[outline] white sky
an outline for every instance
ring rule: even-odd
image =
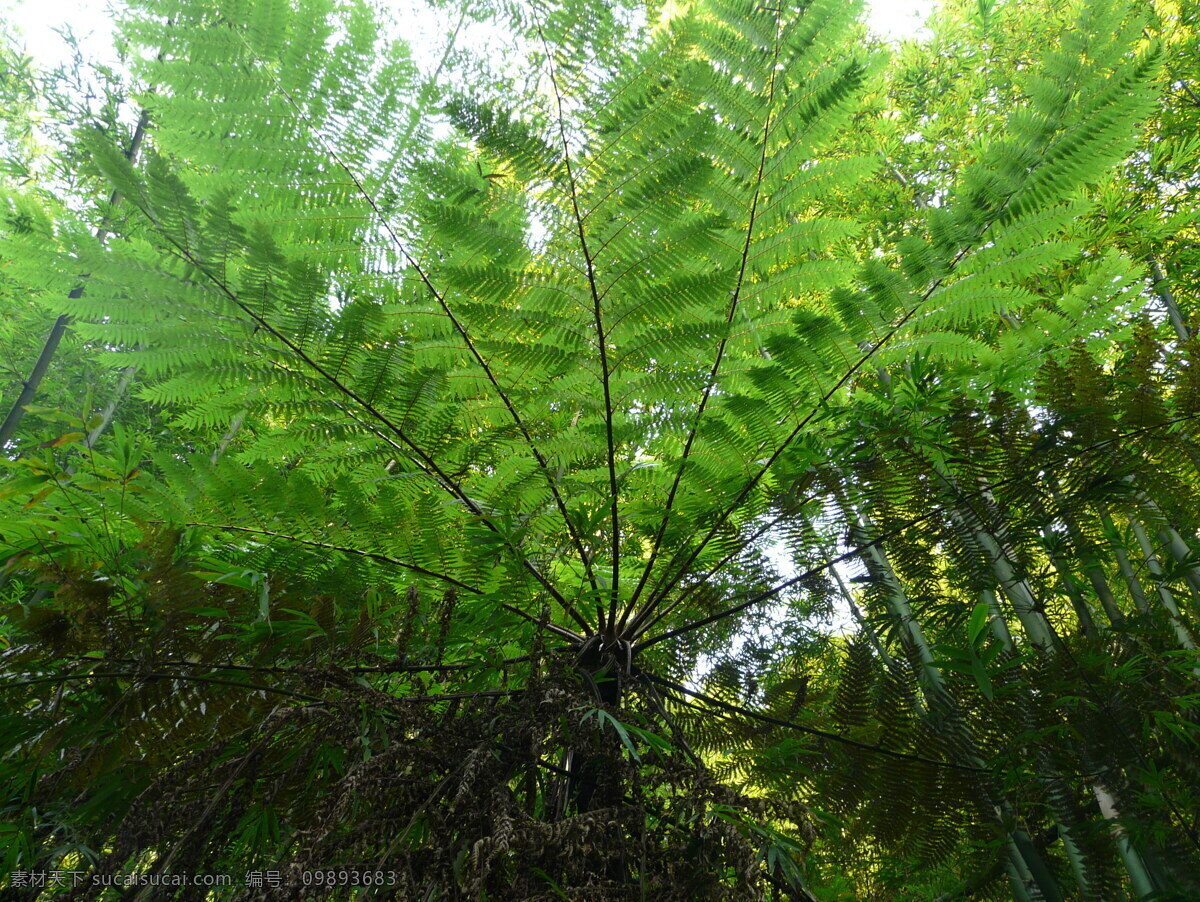
[[[41,67],[53,66],[63,59],[66,50],[55,30],[69,25],[83,41],[84,49],[97,58],[110,57],[110,30],[106,12],[111,0],[0,0],[0,15],[17,29],[19,41]],[[934,0],[867,0],[869,26],[879,34],[897,40],[923,36],[923,21],[932,8]],[[418,32],[433,31],[430,37],[437,41],[437,30],[432,21],[422,22]],[[390,0],[389,5],[399,8],[411,7],[405,0]],[[431,19],[426,15],[417,15],[417,19]],[[414,52],[420,57],[420,47],[414,47]]]

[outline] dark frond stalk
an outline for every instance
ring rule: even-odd
[[[318,705],[328,704],[327,700],[313,695],[263,684],[252,684],[208,675],[184,674],[173,672],[136,670],[131,672],[85,672],[7,681],[2,685],[11,688],[42,684],[55,684],[96,679],[112,679],[133,682],[144,682],[150,680],[176,680],[225,686],[241,689],[245,691],[270,693],[294,698]]]
[[[542,620],[515,606],[507,603],[502,603],[501,607],[540,627],[547,629],[574,644],[580,643],[583,637],[557,625],[547,622],[543,624]]]
[[[311,547],[334,551],[364,558],[404,569],[450,584],[473,594],[482,594],[480,589],[444,574],[415,565],[378,552],[372,552],[340,545],[302,538],[270,530],[227,524],[215,524],[203,522],[188,522],[186,526],[255,535],[278,539]]]
[[[768,724],[794,730],[886,757],[922,763],[941,768],[974,773],[989,773],[988,769],[974,765],[968,765],[911,754],[861,742],[839,734],[785,720],[724,701],[654,674],[645,673],[646,677],[656,684],[679,694],[688,696],[724,712],[750,718]]]
[[[719,561],[711,566],[702,577],[692,582],[669,604],[661,608],[651,617],[643,623],[640,617],[635,617],[627,633],[634,635],[643,634],[651,629],[684,603],[701,587],[705,585],[728,564],[789,516],[787,512],[772,518],[743,541],[739,543]],[[811,496],[804,501],[814,500]]]
[[[1002,217],[1025,185],[1019,185],[1011,190],[988,214],[986,220],[971,241],[965,243],[946,265],[944,272],[932,281],[916,302],[900,316],[884,335],[873,343],[869,347],[822,396],[744,486],[731,503],[722,510],[709,530],[678,567],[668,566],[666,574],[652,593],[650,601],[641,616],[647,616],[686,575],[691,566],[711,540],[716,537],[777,461],[830,399],[848,383],[874,356],[882,347],[892,340],[921,309],[933,294],[957,268],[959,264],[974,247],[987,240],[992,228]],[[1044,157],[1051,144],[1043,140],[1037,149],[1040,156]]]
[[[253,673],[269,673],[311,678],[328,672],[319,668],[299,666],[261,665],[206,661],[152,660],[154,667],[181,667],[191,669],[201,668],[217,671],[241,671]],[[376,673],[381,674],[429,672],[433,673],[454,672],[492,666],[490,662],[437,664],[425,664],[394,661],[383,665],[330,666],[333,671],[348,673]],[[104,664],[146,665],[147,661],[132,658],[102,657],[79,655],[71,660]],[[529,654],[505,659],[499,662],[499,666],[507,666],[531,660]]]
[[[668,566],[667,573],[653,592],[646,606],[635,620],[635,626],[639,619],[643,622],[686,575],[691,566],[711,541],[717,536],[778,460],[837,392],[841,390],[873,357],[885,345],[913,318],[947,276],[942,276],[931,284],[915,304],[900,317],[885,335],[871,345],[821,397],[747,482],[731,503],[722,510],[707,533],[700,540],[680,566]],[[948,269],[953,270],[969,251],[970,247],[963,247],[951,262]]]
[[[316,139],[326,153],[351,181],[356,191],[366,202],[390,240],[433,297],[496,392],[529,448],[546,480],[560,514],[593,587],[598,588],[590,560],[570,517],[554,476],[546,459],[537,446],[527,426],[462,322],[452,311],[443,292],[437,288],[420,262],[411,255],[359,177],[314,125],[303,109],[269,69],[263,65],[243,36],[235,31],[255,59],[270,76],[278,90]],[[568,612],[586,630],[586,622],[572,609]],[[609,426],[611,447],[611,411]],[[561,605],[566,600],[557,595]],[[555,594],[549,584],[543,584]]]
[[[695,440],[708,403],[715,387],[728,343],[728,334],[722,336],[698,406],[686,439],[679,463],[664,505],[663,514],[653,540],[651,551],[635,589],[621,616],[618,630],[623,631],[627,621],[641,595],[658,557],[662,540],[668,526],[676,496]],[[738,307],[748,265],[768,155],[776,89],[778,64],[780,52],[782,24],[779,12],[776,12],[776,31],[762,138],[762,148],[752,196],[736,282],[731,295],[725,322],[726,334],[732,326]]]
[[[302,362],[373,419],[398,438],[404,447],[381,435],[393,447],[413,462],[440,486],[459,501],[491,531],[498,535],[504,534],[456,481],[430,455],[420,448],[402,428],[319,363],[251,306],[242,301],[232,289],[189,250],[160,227],[159,233],[175,250],[178,255],[198,271],[236,306],[260,327],[286,347]],[[586,632],[588,624],[556,587],[541,573],[525,555],[506,541],[505,547],[557,602]],[[158,222],[151,212],[138,206],[149,222],[158,227]]]
[[[609,611],[607,622],[611,633],[615,625],[619,592],[620,558],[619,491],[616,469],[614,434],[614,420],[606,337],[603,326],[601,301],[597,286],[593,258],[589,251],[585,229],[578,201],[578,190],[570,156],[561,91],[558,83],[551,51],[539,25],[538,33],[545,51],[549,75],[556,101],[558,125],[562,145],[563,161],[568,181],[572,213],[586,270],[586,274],[593,305],[593,319],[601,366],[601,377],[605,411],[605,425],[610,494],[612,541],[612,559]]]
[[[654,709],[668,726],[676,740],[685,753],[698,768],[703,768],[703,761],[692,748],[683,732],[669,715],[663,700],[651,680],[643,674],[644,679],[642,684],[646,690]]]
[[[732,606],[718,613],[684,625],[652,639],[641,641],[639,648],[683,634],[734,614],[774,597],[809,576],[815,575],[838,563],[844,562],[860,555],[866,550],[865,546],[851,550],[773,588]],[[764,535],[787,515],[780,515],[742,541],[717,564],[712,567],[702,579],[689,585],[675,601],[652,615],[636,617],[629,631],[634,637],[643,635],[663,620],[685,599],[730,561]],[[1200,413],[1185,415],[1152,425],[1138,428],[1094,443],[1070,455],[1063,455],[1051,461],[1038,461],[1037,466],[1049,474],[1051,470],[1127,440],[1151,433],[1175,424],[1200,418]],[[945,511],[950,505],[939,504],[927,512],[890,529],[869,544],[878,544],[932,519]],[[974,499],[990,491],[1027,479],[1027,475],[1021,474],[996,481],[987,490],[981,489],[964,495],[960,500]],[[1143,601],[1138,610],[1149,610]],[[1117,547],[1117,555],[1124,555],[1123,549]],[[1113,529],[1109,519],[1107,529]]]

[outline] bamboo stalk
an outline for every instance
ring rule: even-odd
[[[1086,537],[1071,509],[1064,501],[1058,481],[1054,474],[1047,472],[1045,478],[1057,512],[1080,559],[1083,570],[1103,608],[1110,625],[1116,626],[1125,618],[1113,592],[1095,546]]]
[[[1111,538],[1113,552],[1122,576],[1125,581],[1136,608],[1140,613],[1145,614],[1149,613],[1150,607],[1142,586],[1131,564],[1126,550],[1119,540],[1119,534],[1110,516],[1106,513],[1101,513],[1101,520],[1102,525]]]
[[[1169,523],[1161,508],[1148,493],[1135,487],[1135,496],[1139,504],[1155,520],[1162,524],[1157,530],[1158,536],[1175,562],[1183,564],[1196,559],[1190,546],[1173,526]],[[1190,563],[1183,567],[1182,573],[1197,601],[1200,602],[1200,565]],[[1122,480],[1128,484],[1134,485],[1136,479],[1131,474]]]
[[[1030,586],[1025,578],[1018,575],[1011,562],[990,531],[979,525],[977,517],[968,518],[952,508],[949,512],[952,521],[971,536],[982,551],[995,579],[1013,604],[1013,609],[1030,643],[1044,653],[1053,653],[1059,643],[1057,635],[1043,614]]]
[[[967,724],[957,714],[957,707],[918,620],[914,615],[906,594],[883,550],[878,545],[870,544],[865,555],[868,568],[883,587],[892,612],[918,656],[921,666],[922,686],[927,696],[926,708],[933,707],[949,710],[952,726],[966,748],[968,762],[979,768],[986,767],[978,746]],[[1048,868],[1025,831],[1018,826],[1016,816],[1006,798],[993,799],[994,791],[985,785],[982,789],[988,797],[999,822],[1008,834],[1006,845],[1009,858],[1006,868],[1015,897],[1020,900],[1033,898],[1028,888],[1035,886],[1044,900],[1061,900],[1062,896]],[[856,544],[867,544],[872,530],[869,520],[839,493],[839,500],[851,525],[851,533]]]
[[[219,461],[243,424],[247,411],[245,408],[234,417],[225,433],[223,434],[216,447],[210,456],[210,463],[214,465]]]
[[[1020,851],[1010,837],[1005,845],[1007,853],[1005,863],[1005,871],[1009,878],[1013,893],[1015,902],[1034,902],[1029,890],[1033,884],[1033,879],[1021,856]]]
[[[1180,341],[1187,341],[1190,337],[1190,331],[1174,296],[1167,283],[1167,276],[1160,262],[1153,255],[1147,258],[1151,270],[1153,290],[1163,304],[1174,329]]]
[[[1041,606],[1037,601],[1027,580],[1017,574],[1005,550],[995,536],[997,532],[1003,537],[1003,526],[994,532],[974,507],[968,503],[962,512],[952,505],[946,509],[951,522],[980,549],[999,586],[1012,602],[1014,611],[1029,641],[1039,650],[1049,654],[1061,643],[1049,622],[1041,612]],[[956,499],[966,496],[947,469],[936,460],[928,460],[933,472]],[[1001,522],[999,509],[985,485],[983,493],[985,504],[989,501],[997,520]]]
[[[1071,603],[1081,627],[1088,638],[1095,639],[1099,637],[1099,632],[1086,601],[1075,582],[1070,567],[1054,549],[1055,541],[1053,534],[1047,526],[1042,531],[1048,558],[1059,577],[1064,591]]]
[[[1156,887],[1141,857],[1120,825],[1118,812],[1113,795],[1101,782],[1097,781],[1092,784],[1092,789],[1103,816],[1108,823],[1120,856],[1129,874],[1132,888],[1139,897],[1147,897],[1156,893]]]
[[[994,574],[1014,604],[1014,609],[1032,644],[1045,651],[1054,651],[1056,637],[1042,614],[1032,608],[1033,596],[1027,582],[1018,575],[992,532],[972,523],[956,511],[950,510],[950,515],[986,553]],[[1097,795],[1099,813],[1110,826],[1117,849],[1134,888],[1139,895],[1144,895],[1149,877],[1144,863],[1130,841],[1113,822],[1114,806],[1100,803],[1101,796]],[[1040,858],[1035,862],[1024,860],[1016,864],[1016,871],[1027,886],[1041,888],[1042,880],[1051,878],[1048,871],[1039,875],[1034,866],[1046,867]],[[1014,834],[1011,839],[1018,851],[1024,853],[1026,846],[1036,852],[1026,836],[1024,842]],[[994,593],[989,592],[983,596],[993,614],[1000,613]],[[1071,839],[1064,834],[1064,843],[1069,859],[1073,853],[1078,856],[1078,847],[1072,849],[1066,842]],[[1046,632],[1041,632],[1039,620],[1045,622]],[[944,471],[940,475],[953,487]],[[1003,617],[993,617],[993,621],[1003,621]],[[1111,794],[1106,799],[1111,803]],[[1014,872],[1010,869],[1010,880]]]
[[[1088,884],[1086,865],[1083,855],[1079,847],[1067,826],[1056,818],[1055,823],[1058,830],[1058,835],[1061,840],[1077,884],[1082,890],[1086,891]]]
[[[101,414],[101,419],[94,428],[90,430],[84,442],[85,448],[89,449],[93,448],[100,437],[110,424],[121,400],[126,393],[136,371],[136,366],[131,365],[124,368],[113,395]]]
[[[21,390],[0,427],[0,449],[5,448],[11,441],[25,413],[25,408],[31,404],[52,359],[70,322],[70,316],[63,314],[57,318],[27,379],[23,382]]]
[[[993,590],[985,588],[980,591],[981,601],[987,605],[991,615],[989,625],[993,634],[1006,652],[1011,653],[1015,652],[1015,644],[998,600]]]
[[[1173,526],[1168,525],[1159,530],[1159,535],[1172,558],[1178,563],[1183,564],[1189,561],[1197,560],[1190,546]],[[1192,563],[1182,567],[1182,574],[1199,602],[1200,600],[1200,565]]]
[[[1164,572],[1143,525],[1136,518],[1131,518],[1130,525],[1144,557],[1149,571],[1154,578],[1161,603],[1167,613],[1180,645],[1187,650],[1195,650],[1197,646],[1182,618],[1178,607],[1171,592],[1166,585]]]
[[[0,449],[6,447],[12,439],[25,413],[25,408],[31,404],[71,320],[69,314],[58,315],[28,379],[24,381],[22,388],[0,428]],[[125,152],[125,157],[131,161],[137,160],[149,123],[149,112],[143,109]],[[105,242],[109,234],[107,218],[98,228],[95,236],[100,245]],[[121,193],[115,189],[109,199],[110,210],[121,202]],[[94,431],[97,438],[112,415],[112,411],[107,411],[107,415]],[[83,288],[81,284],[70,291],[68,297],[74,299],[82,296]],[[119,384],[117,401],[125,388]],[[86,447],[92,447],[94,440],[89,436]],[[127,386],[128,380],[123,378],[122,383]],[[111,406],[115,411],[116,399]]]
[[[866,619],[856,603],[851,592],[840,575],[835,568],[831,569],[835,582],[839,589],[840,593],[847,604],[855,621],[887,668],[893,669],[895,662],[874,629]]]
[[[886,555],[880,547],[873,545],[866,551],[867,565],[873,576],[883,588],[893,615],[919,659],[922,677],[927,690],[940,699],[948,694],[943,677],[921,626],[914,614],[907,597]],[[857,541],[866,542],[871,529],[863,516],[854,510],[854,529]]]

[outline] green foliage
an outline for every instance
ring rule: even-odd
[[[15,872],[85,865],[98,874],[281,871],[288,899],[305,871],[342,867],[393,874],[386,887],[318,887],[323,897],[462,899],[1186,898],[1198,889],[1195,617],[1200,615],[1195,220],[1198,147],[1188,132],[1195,10],[1097,1],[1029,13],[1013,4],[947,4],[927,42],[886,49],[863,33],[857,5],[835,1],[465,6],[432,74],[369,2],[138,0],[118,17],[125,73],[98,70],[103,99],[90,107],[66,79],[14,66],[0,90],[15,100],[5,121],[0,342],[14,348],[5,386],[39,395],[13,405],[0,479],[1,807],[6,866]],[[453,50],[464,26],[499,38],[506,52],[482,63]],[[38,162],[27,125],[41,108],[53,141]],[[7,878],[14,898],[57,898]],[[64,350],[39,342],[57,320]]]

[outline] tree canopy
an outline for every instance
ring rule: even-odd
[[[367,0],[133,0],[114,13],[116,65],[77,59],[47,72],[5,44],[0,185],[0,417],[0,892],[14,899],[797,900],[1184,900],[1200,894],[1200,491],[1200,204],[1200,8],[1191,0],[944,3],[922,39],[891,45],[864,28],[859,5],[838,0],[435,2],[420,21],[448,23],[436,47],[408,43],[413,19]]]

